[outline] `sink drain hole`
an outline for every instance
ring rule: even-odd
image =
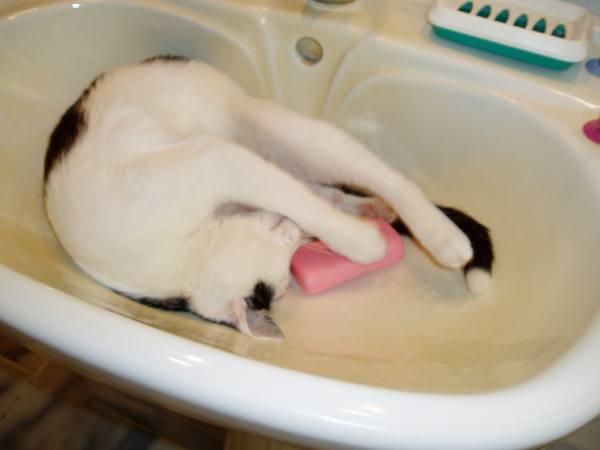
[[[309,37],[302,37],[297,41],[296,46],[296,50],[300,59],[304,64],[309,65],[313,65],[317,63],[322,59],[323,55],[323,51],[322,47],[318,41],[313,38]]]

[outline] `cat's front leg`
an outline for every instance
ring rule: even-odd
[[[377,261],[385,255],[386,245],[377,227],[367,221],[342,212],[312,192],[306,185],[278,167],[268,162],[246,149],[233,143],[215,138],[211,138],[214,149],[206,159],[205,164],[209,164],[214,181],[215,191],[219,193],[220,201],[226,203],[239,203],[272,212],[292,220],[306,233],[320,239],[335,251],[358,263],[369,263]]]
[[[308,118],[265,100],[250,99],[240,111],[238,139],[282,167],[309,182],[327,184],[350,184],[365,188],[384,199],[404,221],[415,237],[432,255],[440,264],[453,268],[461,267],[471,260],[473,253],[469,240],[462,231],[438,210],[416,185],[378,158],[356,140],[338,128],[323,121]]]
[[[173,197],[184,203],[184,207],[189,208],[194,204],[210,205],[216,211],[228,204],[237,204],[271,212],[290,219],[306,233],[323,241],[333,250],[358,263],[372,263],[382,258],[386,251],[386,244],[377,227],[370,222],[340,211],[310,190],[306,185],[275,165],[268,162],[242,146],[216,137],[200,136],[185,141],[176,146],[135,163],[137,171],[168,173],[175,183],[165,183],[164,188],[174,190]]]

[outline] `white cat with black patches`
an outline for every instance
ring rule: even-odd
[[[277,336],[281,333],[266,313],[273,299],[283,296],[290,282],[290,257],[306,238],[318,238],[338,253],[358,263],[372,263],[385,255],[385,243],[377,228],[358,214],[386,216],[399,232],[412,235],[443,267],[464,269],[470,289],[477,294],[488,286],[493,255],[488,229],[460,211],[434,206],[415,185],[344,132],[323,121],[307,118],[267,100],[248,97],[232,79],[206,64],[179,57],[157,57],[135,65],[126,66],[99,77],[65,113],[50,138],[45,164],[45,198],[48,217],[61,244],[83,270],[114,290],[152,306],[173,310],[189,310],[207,319],[232,326],[251,336]],[[349,186],[357,186],[375,195],[371,198]]]

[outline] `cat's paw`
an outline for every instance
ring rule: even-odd
[[[449,268],[460,268],[473,258],[473,252],[471,244],[467,236],[453,224],[449,222],[441,226],[436,227],[423,235],[418,237],[422,244],[429,250],[432,255],[440,264]]]
[[[409,227],[413,235],[419,242],[431,255],[437,262],[443,266],[454,269],[464,266],[473,256],[473,250],[469,238],[439,209],[433,205],[423,203],[420,208],[413,208],[405,214],[401,216]]]
[[[354,262],[361,264],[368,264],[376,262],[383,258],[387,250],[387,245],[381,233],[376,225],[366,222],[357,221],[354,225],[345,230],[338,229],[332,239],[327,239],[326,244],[333,250]]]
[[[279,237],[284,244],[290,247],[295,247],[299,246],[304,236],[302,230],[293,222],[287,218],[283,218],[276,226],[273,230]]]
[[[281,243],[290,247],[297,247],[301,242],[304,236],[302,230],[292,221],[278,214],[276,214],[266,211],[257,211],[252,213],[253,216],[257,218],[260,224],[268,229],[276,239],[277,238]]]

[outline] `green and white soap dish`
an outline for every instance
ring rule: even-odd
[[[429,11],[429,20],[438,36],[467,45],[531,63],[554,69],[566,69],[575,63],[583,61],[587,54],[591,32],[591,15],[586,9],[561,1],[553,0],[436,0]]]

